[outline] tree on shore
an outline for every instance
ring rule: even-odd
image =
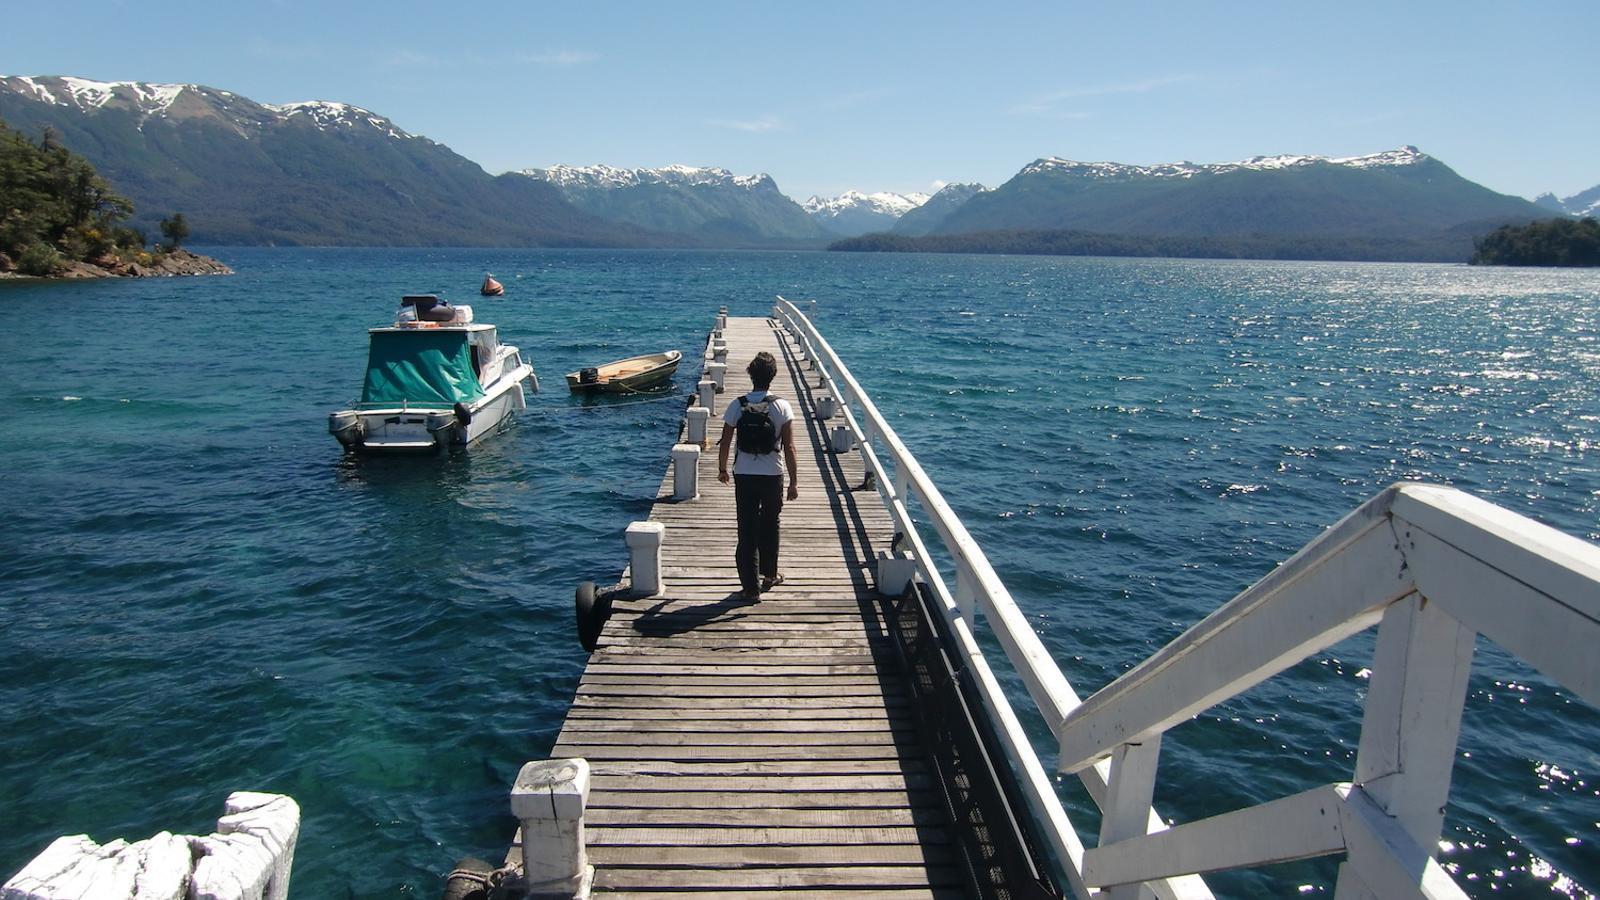
[[[121,224],[134,210],[130,201],[114,192],[86,160],[61,146],[58,135],[47,128],[36,143],[0,122],[0,270],[12,268],[30,275],[50,275],[68,261],[89,260],[143,251],[143,236]]]
[[[160,223],[160,230],[167,239],[167,245],[169,249],[177,249],[190,234],[189,227],[182,212],[176,212],[172,217],[163,219]]]

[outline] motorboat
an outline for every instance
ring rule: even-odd
[[[632,357],[566,374],[569,390],[576,393],[638,393],[657,387],[672,378],[683,355],[678,349]]]
[[[474,321],[471,306],[452,306],[433,295],[405,296],[394,324],[369,329],[369,354],[361,398],[355,407],[330,414],[329,431],[347,450],[369,452],[427,452],[468,445],[493,432],[514,413],[526,408],[525,380],[538,392],[538,379],[531,365],[524,362],[517,347],[499,343],[495,326]]]
[[[500,296],[504,294],[504,286],[490,274],[486,273],[485,278],[480,288],[480,294],[484,296]]]

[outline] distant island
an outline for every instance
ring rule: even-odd
[[[144,234],[123,224],[134,208],[127,199],[113,192],[87,161],[63,147],[53,132],[47,130],[36,143],[0,123],[0,216],[0,275],[69,278],[232,273],[223,263],[179,248],[189,229],[181,213],[161,222],[168,246],[147,249]]]
[[[1504,226],[1476,241],[1471,263],[1477,265],[1544,266],[1559,267],[1600,267],[1600,222],[1591,216],[1581,219],[1555,218],[1519,226]]]

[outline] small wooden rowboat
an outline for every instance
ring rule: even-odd
[[[504,294],[504,288],[502,284],[495,279],[492,274],[486,274],[484,281],[480,289],[480,294],[484,296],[499,296]]]
[[[680,351],[670,350],[664,352],[633,357],[570,373],[565,376],[571,392],[608,393],[631,393],[649,390],[669,380],[675,372],[682,355]]]

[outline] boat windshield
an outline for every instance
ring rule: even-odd
[[[473,367],[471,346],[464,331],[419,331],[372,332],[369,357],[361,401],[362,406],[370,408],[396,405],[448,407],[458,402],[468,402],[481,398],[484,393]]]

